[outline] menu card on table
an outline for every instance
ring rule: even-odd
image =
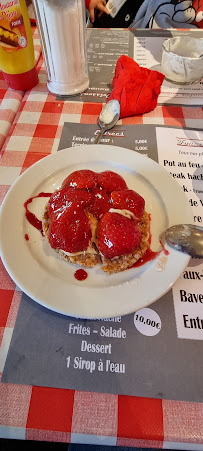
[[[51,311],[41,306],[23,294],[2,379],[5,382],[120,394],[155,398],[181,400],[193,402],[203,402],[203,389],[202,380],[203,362],[201,357],[203,349],[203,295],[202,291],[203,269],[203,260],[191,259],[189,265],[174,286],[168,293],[148,307],[126,316],[99,320],[84,320],[71,318]],[[202,187],[203,171],[203,131],[146,125],[121,125],[104,136],[103,143],[126,147],[149,156],[164,166],[181,185],[187,196],[194,213],[194,224],[203,225],[203,191]],[[59,148],[75,146],[76,141],[79,145],[93,137],[95,129],[95,125],[65,123]]]

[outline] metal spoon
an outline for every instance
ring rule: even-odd
[[[203,227],[196,226],[191,224],[180,224],[169,227],[162,235],[168,244],[176,249],[188,254],[193,257],[203,258]]]
[[[109,129],[113,128],[119,119],[120,115],[120,103],[115,99],[114,99],[109,101],[109,102],[105,104],[100,114],[98,119],[98,123],[101,129],[98,134],[94,142],[94,144],[98,144],[100,141],[104,132]]]

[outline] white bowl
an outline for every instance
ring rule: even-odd
[[[203,77],[203,39],[186,36],[187,37],[176,37],[168,39],[163,43],[162,54],[161,69],[166,78],[170,81],[183,84],[188,83],[192,83],[199,80]]]

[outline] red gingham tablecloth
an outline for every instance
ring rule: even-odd
[[[50,388],[0,383],[0,437],[9,438],[47,441],[113,445],[168,449],[203,450],[203,404],[117,395]],[[97,119],[103,104],[85,103],[71,101],[65,102],[56,100],[54,95],[47,91],[45,70],[42,55],[38,62],[40,84],[30,91],[24,93],[6,91],[3,100],[4,122],[8,122],[7,130],[3,131],[4,143],[2,147],[0,165],[0,198],[1,202],[10,187],[22,172],[41,158],[57,151],[64,122],[87,123],[97,124]],[[0,370],[2,374],[21,298],[21,292],[9,276],[1,262],[0,276]],[[155,110],[143,116],[131,117],[122,121],[123,124],[157,124],[184,127],[202,128],[203,110],[199,107],[193,108],[170,106],[158,106]],[[9,98],[14,102],[10,108]],[[1,80],[2,93],[4,88]]]

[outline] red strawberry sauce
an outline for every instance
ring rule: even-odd
[[[28,206],[32,201],[33,199],[43,197],[50,197],[52,193],[46,193],[42,192],[37,195],[30,198],[24,203],[24,206],[26,211],[25,215],[28,222],[38,230],[40,231],[43,236],[42,224],[42,221],[37,218],[33,213],[29,211]],[[25,235],[25,239],[27,240],[27,238]]]
[[[82,269],[78,269],[74,274],[74,276],[78,281],[82,281],[86,279],[88,275],[86,271]]]
[[[165,255],[169,255],[169,252],[165,247],[162,241],[160,239],[160,243],[162,247],[162,249]]]
[[[149,247],[141,259],[140,259],[130,268],[129,269],[136,267],[139,267],[153,260],[159,255],[161,251],[157,252],[152,251]],[[161,240],[160,243],[162,247],[162,249],[165,255],[169,255],[169,252],[165,247]],[[149,232],[149,245],[151,245],[151,238],[152,240],[151,232]],[[152,215],[148,214],[149,220],[150,223],[151,221],[151,216]]]
[[[155,259],[157,255],[159,255],[160,252],[153,252],[149,247],[145,253],[142,258],[141,258],[130,268],[129,269],[142,266],[143,265]]]
[[[154,260],[161,252],[163,249],[163,251],[165,255],[169,255],[169,251],[165,248],[162,242],[160,242],[162,249],[161,251],[157,252],[152,251],[149,247],[141,259],[139,260],[130,268],[129,269],[136,267],[139,267],[149,262],[150,261]]]

